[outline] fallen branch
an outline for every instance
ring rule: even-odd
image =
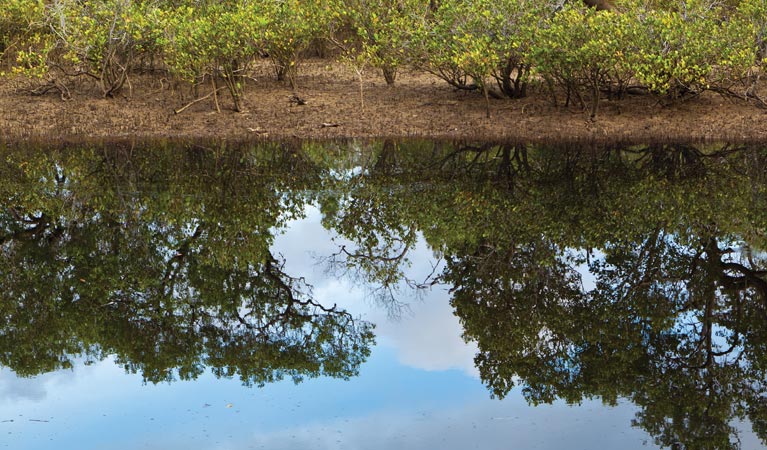
[[[196,99],[182,107],[178,109],[174,109],[174,113],[179,114],[193,105],[209,98],[214,95],[216,95],[219,90],[223,89],[223,87],[221,87],[213,90],[213,91],[206,95],[200,98]]]
[[[21,92],[25,92],[33,96],[42,96],[47,94],[52,91],[57,91],[59,94],[62,101],[66,101],[72,98],[70,91],[64,84],[55,79],[50,79],[46,83],[33,88],[28,88],[20,89]]]
[[[751,102],[758,108],[767,109],[767,102],[762,98],[756,94],[755,90],[749,88],[744,94],[736,92],[729,88],[717,88],[711,87],[710,90],[717,93],[726,98],[735,98],[746,101]]]

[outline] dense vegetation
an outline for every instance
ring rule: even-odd
[[[497,96],[524,97],[532,84],[555,102],[578,103],[596,115],[600,97],[618,98],[629,92],[642,91],[672,99],[710,89],[765,105],[755,88],[764,61],[767,34],[767,3],[763,0],[617,0],[608,8],[592,8],[579,1],[553,0],[384,0],[376,2],[348,0],[5,0],[0,11],[0,74],[24,74],[38,80],[31,91],[38,94],[55,91],[67,98],[73,78],[88,77],[97,83],[103,96],[111,97],[123,90],[137,71],[151,70],[195,85],[199,96],[227,91],[235,110],[243,110],[243,91],[251,79],[249,69],[260,58],[271,59],[276,77],[296,86],[302,60],[313,55],[338,58],[361,74],[368,66],[380,70],[388,84],[395,83],[398,70],[404,66],[434,73],[455,87]]]

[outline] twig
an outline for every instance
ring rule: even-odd
[[[211,75],[211,81],[213,89],[213,92],[212,92],[216,109],[217,113],[221,114],[221,112],[218,100],[216,83],[215,82],[215,76]]]

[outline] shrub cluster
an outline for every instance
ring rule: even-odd
[[[767,53],[767,0],[616,0],[609,10],[598,10],[576,0],[267,0],[4,0],[0,13],[0,70],[42,79],[41,91],[55,89],[68,96],[68,80],[83,76],[95,80],[104,96],[113,96],[130,84],[131,73],[140,68],[163,70],[175,78],[229,93],[236,110],[243,110],[242,95],[251,64],[259,58],[271,59],[276,77],[295,86],[302,62],[311,46],[332,44],[336,55],[359,71],[369,66],[380,70],[387,83],[394,84],[398,70],[405,66],[435,74],[457,88],[516,98],[526,96],[531,83],[544,87],[554,101],[584,105],[596,116],[601,96],[620,96],[634,88],[672,98],[709,89],[762,102],[754,88]]]

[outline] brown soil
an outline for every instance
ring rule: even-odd
[[[603,100],[596,122],[579,107],[554,107],[545,90],[533,91],[525,100],[490,99],[490,118],[486,117],[485,97],[475,92],[458,92],[439,79],[424,73],[401,73],[395,86],[387,86],[378,74],[370,70],[363,83],[363,107],[355,72],[342,65],[322,60],[311,60],[303,66],[296,94],[307,102],[299,106],[290,98],[295,93],[285,84],[274,81],[267,63],[255,69],[254,80],[248,84],[245,101],[248,112],[235,113],[227,93],[222,91],[219,97],[221,112],[216,112],[212,97],[195,104],[178,115],[173,112],[194,99],[188,85],[175,86],[155,75],[134,76],[131,88],[118,98],[103,99],[89,80],[72,87],[73,99],[63,102],[56,93],[33,97],[22,89],[30,83],[26,80],[0,80],[0,138],[6,141],[99,138],[125,138],[242,139],[414,137],[529,142],[576,141],[641,142],[674,141],[767,141],[767,111],[744,101],[728,99],[710,92],[668,105],[649,95],[629,96],[620,100]],[[206,95],[211,88],[200,86],[199,95]]]

